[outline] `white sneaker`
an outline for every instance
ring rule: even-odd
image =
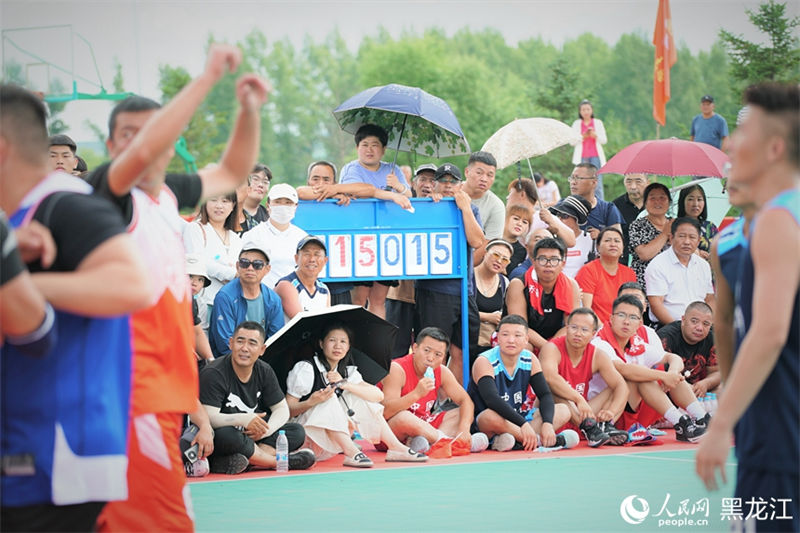
[[[505,452],[511,450],[514,446],[516,442],[514,436],[511,434],[506,432],[495,436],[493,439],[491,446],[491,449],[496,451]]]
[[[487,449],[489,445],[489,441],[487,436],[483,432],[478,432],[471,435],[471,446],[470,453],[479,453]]]
[[[202,458],[193,463],[184,464],[187,477],[203,477],[209,474],[210,470],[210,466],[207,458]]]
[[[412,450],[417,453],[425,453],[429,451],[430,445],[426,438],[419,435],[412,438],[408,441],[407,446]]]

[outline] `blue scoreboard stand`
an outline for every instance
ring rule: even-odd
[[[448,198],[436,203],[429,199],[411,199],[414,212],[404,210],[393,202],[371,199],[352,200],[348,206],[338,206],[335,200],[316,201],[300,201],[293,223],[307,232],[325,238],[329,261],[319,277],[324,281],[347,281],[457,278],[461,280],[462,308],[462,339],[468,339],[467,296],[467,246],[461,213],[452,199]],[[463,384],[469,383],[469,342],[463,342]]]

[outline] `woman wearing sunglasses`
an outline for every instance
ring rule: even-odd
[[[477,349],[470,351],[471,363],[478,354],[492,347],[491,338],[504,313],[505,292],[508,285],[508,280],[504,274],[514,252],[513,246],[507,241],[500,239],[494,239],[487,244],[486,252],[481,263],[474,270],[474,279],[476,290],[476,301],[480,318],[480,329]]]

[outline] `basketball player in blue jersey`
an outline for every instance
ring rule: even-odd
[[[529,351],[524,348],[527,342],[527,321],[520,316],[511,314],[503,318],[498,325],[498,346],[484,352],[477,357],[472,369],[472,378],[468,390],[475,407],[477,430],[493,438],[492,449],[498,451],[508,451],[512,449],[532,450],[540,444],[545,447],[564,446],[564,442],[557,442],[555,431],[569,421],[570,413],[565,404],[556,405],[537,358]],[[538,409],[534,408],[534,395],[538,402]],[[528,422],[528,415],[532,413],[532,418]]]
[[[0,401],[2,405],[0,451],[0,526],[3,531],[90,531],[106,502],[127,498],[126,476],[131,360],[131,340],[128,314],[148,305],[149,284],[144,263],[119,214],[110,203],[91,194],[91,187],[84,181],[63,172],[49,172],[45,105],[37,96],[19,87],[1,84],[0,97],[0,209],[8,213],[11,225],[28,235],[26,244],[18,234],[32,282],[52,308],[59,342],[49,349],[30,354],[21,343],[6,343],[0,350]],[[15,314],[25,311],[24,302],[5,301]],[[3,274],[8,275],[13,267],[2,262]],[[52,244],[46,247],[42,239],[48,233]],[[13,325],[4,314],[3,329]],[[31,241],[31,230],[40,237]]]
[[[723,229],[712,243],[709,260],[714,274],[717,303],[713,317],[715,349],[723,381],[728,378],[732,366],[735,342],[734,323],[734,313],[735,305],[733,289],[737,280],[739,263],[746,244],[746,231],[755,213],[755,206],[751,203],[751,198],[742,184],[727,184],[729,204],[741,209],[742,215]]]
[[[722,481],[726,482],[724,467],[732,437],[735,432],[738,466],[735,498],[741,498],[743,509],[751,511],[745,518],[744,530],[799,531],[800,527],[800,408],[796,394],[800,386],[800,207],[800,88],[796,85],[763,84],[748,88],[744,95],[749,110],[739,128],[734,132],[730,148],[732,184],[741,184],[749,190],[756,212],[743,248],[734,290],[736,307],[734,317],[737,351],[718,410],[696,455],[696,471],[709,489],[717,489],[716,471],[720,470]],[[766,502],[760,512],[752,513],[752,500]]]

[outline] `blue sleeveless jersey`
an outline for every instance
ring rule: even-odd
[[[41,357],[28,357],[7,343],[0,351],[2,366],[2,435],[0,446],[3,467],[2,484],[2,505],[10,507],[52,503],[58,505],[126,499],[127,446],[132,350],[128,317],[90,318],[56,310],[58,344],[51,352]],[[15,228],[22,223],[28,210],[37,205],[28,205],[13,215],[11,221]]]
[[[745,221],[743,216],[739,216],[735,221],[724,228],[719,234],[717,238],[717,253],[722,274],[727,282],[729,287],[734,288],[738,275],[738,271],[741,261],[742,254],[746,247],[746,241],[743,230]]]
[[[800,290],[795,294],[789,333],[776,364],[768,378],[738,423],[735,430],[737,458],[739,465],[747,468],[765,470],[796,476],[800,474],[800,411],[797,396],[800,389]],[[749,240],[745,242],[735,286],[736,309],[734,322],[736,335],[737,351],[752,323],[752,311],[754,280],[754,270]],[[792,189],[777,196],[765,206],[763,210],[783,209],[792,214],[798,226],[794,229],[800,233],[800,192]],[[759,223],[757,217],[752,225]]]
[[[493,368],[495,381],[500,397],[521,415],[525,416],[530,407],[531,402],[527,402],[531,367],[532,353],[526,349],[521,352],[515,367],[510,375],[506,370],[501,359],[499,347],[494,347],[478,355],[488,359]],[[469,387],[469,392],[475,406],[475,416],[487,408],[479,392],[475,383],[471,381]]]

